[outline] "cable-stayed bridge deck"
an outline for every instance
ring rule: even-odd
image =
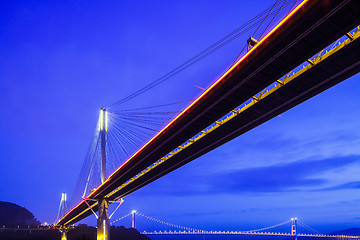
[[[196,141],[192,141],[194,136],[216,122],[227,114],[302,63],[345,34],[358,25],[360,21],[360,2],[355,0],[335,1],[327,1],[326,5],[321,1],[303,1],[220,78],[196,100],[136,153],[131,157],[99,187],[89,195],[88,199],[106,198],[110,200],[115,200],[123,197],[194,159],[285,111],[360,71],[359,62],[359,39],[354,37],[331,54],[321,59],[316,60],[305,69],[287,80],[279,83],[279,87],[265,97],[255,99],[256,103],[244,110],[239,112],[225,124],[217,123],[219,126]],[[61,225],[70,225],[90,215],[91,211],[86,202],[82,201],[56,224]],[[153,167],[148,171],[143,171],[164,157],[168,159]],[[97,202],[93,201],[92,207],[97,210]],[[191,146],[184,148],[188,142]],[[173,154],[175,148],[180,150]]]

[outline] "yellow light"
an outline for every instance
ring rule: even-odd
[[[107,221],[103,220],[103,235],[104,233],[103,239],[106,240],[106,234],[107,236],[106,231],[106,222]]]
[[[109,112],[105,111],[105,131],[107,131],[108,127],[108,113]]]
[[[67,199],[66,194],[67,193],[62,193],[62,196],[61,201],[66,201],[66,197]]]
[[[66,232],[62,232],[61,239],[62,240],[67,240]]]
[[[104,125],[103,120],[103,113],[104,115],[103,110],[102,108],[100,111],[100,120],[99,118],[100,122],[100,130],[103,130],[103,123]]]

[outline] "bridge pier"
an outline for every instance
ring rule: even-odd
[[[110,232],[110,222],[108,212],[108,201],[105,199],[99,199],[98,202],[99,209],[98,211],[99,215],[97,221],[97,240],[109,240]]]
[[[61,240],[67,240],[67,231],[61,231]]]
[[[67,240],[67,233],[69,229],[68,227],[62,226],[57,229],[60,231],[61,235],[61,240]]]

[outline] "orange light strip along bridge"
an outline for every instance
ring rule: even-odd
[[[358,32],[348,33],[360,24],[360,0],[329,0],[325,1],[317,0],[304,0],[208,89],[122,165],[101,185],[86,198],[90,200],[104,198],[110,201],[115,201],[125,196],[242,134],[346,79],[360,71],[360,48]],[[81,201],[78,205],[69,211],[56,225],[61,226],[69,226],[92,214],[92,210],[97,211],[98,207],[98,201],[91,202],[89,207],[87,202]],[[311,59],[316,53],[346,34],[349,39],[327,54]],[[309,62],[308,66],[295,74],[279,80],[283,76],[305,62]],[[260,92],[278,80],[278,85],[266,94]],[[240,109],[238,107],[253,97],[252,103]]]

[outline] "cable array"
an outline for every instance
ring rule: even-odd
[[[250,230],[247,232],[257,232],[262,231],[273,228],[281,226],[291,222],[291,220],[289,220],[284,222],[283,222],[275,225],[259,229],[254,230]]]
[[[106,111],[107,115],[107,130],[105,135],[106,171],[106,177],[110,176],[112,173],[162,128],[167,124],[179,113],[178,108],[189,102],[188,100],[179,102],[139,108],[129,109],[113,112]],[[84,160],[83,166],[71,199],[71,206],[76,206],[82,199],[88,195],[101,184],[100,174],[101,170],[101,151],[100,118],[99,118],[93,138],[91,142],[86,156]]]
[[[112,222],[111,223],[112,226],[114,223],[119,221],[131,215],[133,213],[129,213],[117,219]]]
[[[267,19],[272,18],[263,31],[259,38],[263,36],[275,18],[279,14],[281,10],[285,9],[293,3],[289,10],[291,10],[298,0],[277,0],[272,6],[263,11],[259,14],[247,22],[228,34],[200,52],[175,68],[171,70],[162,76],[156,79],[147,85],[134,92],[127,96],[115,102],[106,108],[108,109],[120,104],[124,103],[146,92],[167,80],[185,70],[198,62],[208,56],[212,54],[241,36],[249,32],[253,28],[257,27],[256,31],[251,35],[254,36],[261,26],[265,23]],[[246,45],[245,45],[240,52],[236,59],[242,54],[244,50]]]
[[[303,223],[298,220],[298,222],[297,220],[298,224],[311,232],[314,232],[316,234],[323,235],[323,234],[319,232],[316,230],[315,230],[312,228]]]
[[[136,212],[135,214],[150,220],[158,223],[172,227],[173,227],[186,230],[191,231],[193,231],[200,232],[204,230],[200,230],[192,228],[182,226],[174,224],[167,222],[151,217],[144,215],[140,213]]]

